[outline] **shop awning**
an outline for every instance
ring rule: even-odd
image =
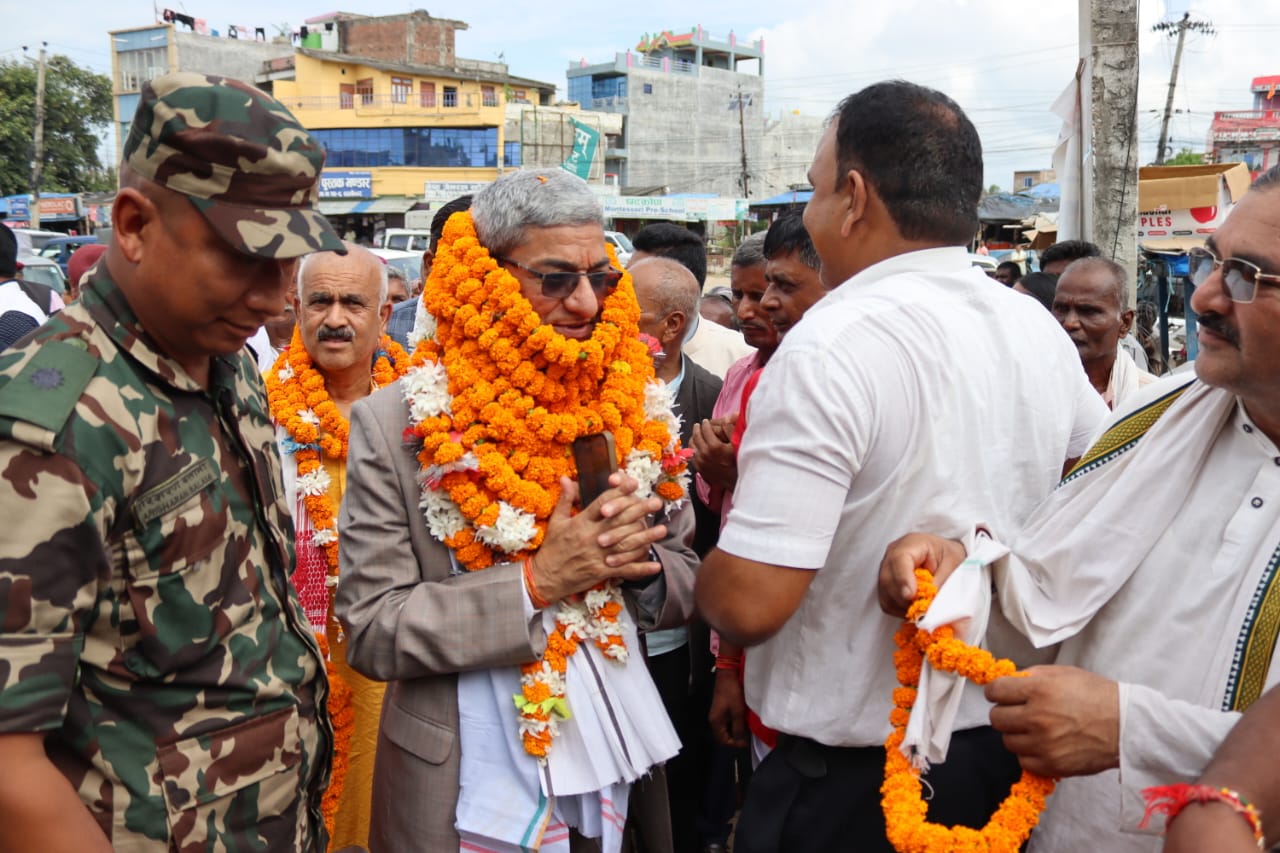
[[[360,214],[402,214],[414,207],[419,200],[403,197],[382,197],[375,199],[366,199],[320,200],[318,204],[319,212],[326,216]]]

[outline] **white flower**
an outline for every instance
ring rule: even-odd
[[[432,465],[422,469],[418,475],[420,485],[426,485],[433,489],[438,488],[440,480],[448,473],[464,471],[474,471],[479,469],[478,459],[472,452],[468,451],[459,460],[443,465]]]
[[[337,541],[338,537],[337,531],[331,527],[330,528],[316,529],[313,534],[312,541],[319,546],[323,546]]]
[[[296,484],[299,493],[309,496],[322,496],[327,494],[331,484],[331,480],[326,470],[322,467],[306,474],[302,474],[297,477]]]
[[[446,369],[440,363],[429,363],[408,371],[403,377],[404,397],[410,408],[410,422],[417,423],[428,417],[434,417],[450,411],[451,399],[448,389],[448,378]]]
[[[476,539],[481,543],[500,550],[508,554],[513,554],[523,550],[531,544],[537,532],[536,517],[532,514],[514,507],[504,501],[499,501],[499,513],[495,524],[491,526],[477,526],[475,533]]]
[[[609,591],[606,587],[605,589],[592,589],[587,591],[584,596],[585,605],[592,611],[597,613],[611,598]]]
[[[419,507],[424,513],[430,534],[441,542],[456,534],[466,526],[466,520],[456,505],[445,492],[424,487],[421,492]]]
[[[423,339],[435,339],[437,326],[436,319],[426,309],[423,299],[419,297],[413,330],[407,336],[408,349],[411,353]]]
[[[306,408],[298,412],[298,419],[317,428],[320,426],[320,418],[311,408]]]
[[[645,390],[644,412],[647,420],[656,420],[662,422],[666,427],[673,441],[680,435],[681,420],[674,412],[674,393],[670,386],[660,380],[654,380],[646,385]]]
[[[286,382],[292,379],[295,375],[290,363],[285,359],[277,371],[277,377],[282,382]]]
[[[663,474],[660,463],[649,454],[638,450],[632,450],[627,457],[625,467],[626,473],[640,484],[634,495],[642,500],[651,496],[655,485]]]

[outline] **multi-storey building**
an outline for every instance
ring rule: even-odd
[[[365,237],[379,225],[399,225],[406,211],[441,199],[429,187],[472,189],[491,181],[506,169],[519,165],[518,142],[505,139],[506,104],[544,105],[554,99],[555,85],[510,75],[507,65],[456,57],[455,33],[467,24],[419,12],[377,17],[337,13],[309,19],[297,34],[270,42],[179,31],[172,22],[112,33],[118,135],[127,131],[144,81],[175,70],[195,70],[249,80],[279,98],[326,147],[328,154],[321,187],[321,208],[327,215],[361,217],[342,225]]]
[[[569,98],[590,110],[618,113],[623,116],[622,133],[607,142],[604,171],[617,175],[625,192],[713,193],[734,198],[760,195],[764,188],[752,181],[763,167],[762,142],[764,127],[764,47],[762,42],[740,43],[732,33],[727,38],[714,37],[699,26],[688,32],[646,36],[631,50],[616,54],[611,63],[572,66],[567,73]]]
[[[1280,162],[1280,75],[1253,78],[1251,86],[1254,101],[1252,110],[1215,111],[1208,135],[1211,163],[1243,162],[1255,176]]]

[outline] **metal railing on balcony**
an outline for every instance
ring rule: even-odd
[[[628,100],[626,96],[609,96],[611,97],[595,98],[591,99],[591,109],[600,111],[621,110],[625,110],[628,104]]]
[[[303,96],[281,99],[292,110],[352,110],[357,114],[364,112],[380,114],[446,115],[456,115],[462,112],[478,112],[483,101],[480,93],[444,93],[435,99],[434,105],[424,105],[416,95],[366,94],[357,92],[353,95],[315,96]],[[491,104],[485,98],[483,106],[497,106],[496,100]]]

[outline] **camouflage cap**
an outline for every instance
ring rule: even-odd
[[[123,151],[123,164],[143,177],[188,197],[210,224],[230,244],[246,254],[270,258],[289,258],[324,250],[346,253],[341,240],[315,206],[325,150],[279,102],[260,90],[238,80],[181,71],[146,82]]]

